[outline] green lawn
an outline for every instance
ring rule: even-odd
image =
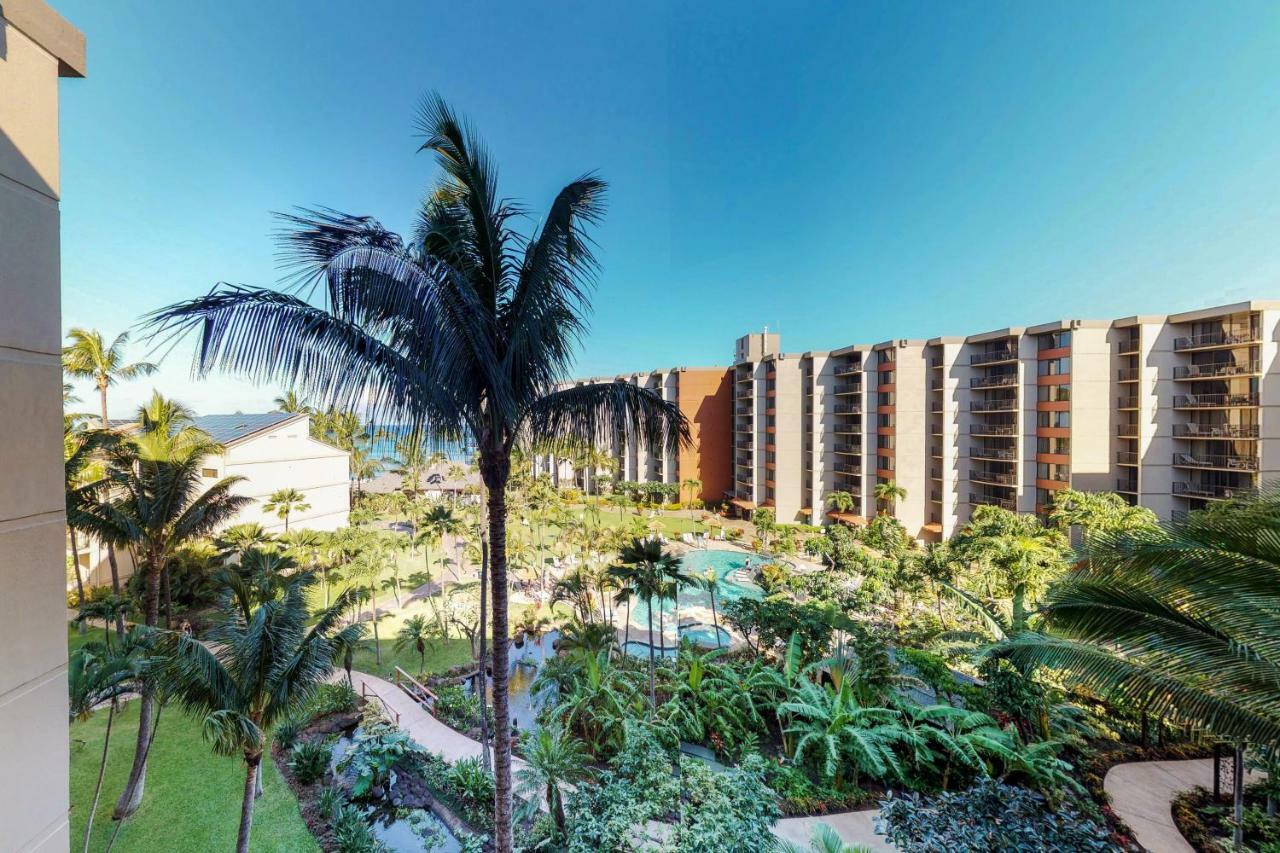
[[[377,664],[372,637],[362,642],[354,657],[353,669],[365,672],[390,680],[394,680],[393,670],[398,665],[407,672],[416,675],[420,668],[420,660],[416,651],[411,646],[400,652],[395,651],[395,638],[393,633],[384,633],[380,626],[382,664]],[[452,638],[448,640],[435,639],[433,648],[429,648],[426,657],[426,673],[437,673],[472,659],[469,640]]]
[[[123,826],[114,849],[123,851],[180,853],[235,849],[244,779],[244,764],[239,759],[215,756],[201,737],[200,723],[170,706],[163,711],[151,754],[143,805]],[[266,760],[263,796],[256,805],[251,848],[256,851],[320,851],[299,813],[297,801],[271,760]],[[80,849],[99,764],[107,714],[100,710],[88,720],[71,725],[71,824],[73,848]],[[124,702],[113,726],[106,776],[90,849],[103,850],[114,827],[110,814],[127,777],[136,737],[138,702]]]

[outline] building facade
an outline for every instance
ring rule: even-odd
[[[59,78],[85,75],[85,38],[41,0],[5,0],[0,6],[0,306],[0,387],[4,402],[0,409],[0,471],[0,565],[6,592],[0,599],[0,636],[8,652],[0,666],[0,755],[8,772],[0,775],[0,847],[12,850],[67,851],[69,792],[66,662],[67,653],[63,550],[65,519],[60,442],[61,383],[59,114]]]

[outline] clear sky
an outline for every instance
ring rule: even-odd
[[[64,322],[116,333],[158,306],[205,291],[219,280],[271,286],[276,280],[270,212],[322,204],[405,228],[434,171],[429,157],[417,153],[410,122],[420,94],[436,88],[475,121],[501,164],[505,192],[542,211],[562,184],[592,169],[611,182],[609,216],[597,233],[603,269],[590,336],[579,357],[579,374],[730,362],[734,337],[768,324],[790,352],[937,334],[965,334],[1068,317],[1110,318],[1280,295],[1280,6],[1273,3],[742,3],[468,3],[410,2],[53,0],[89,38],[89,77],[62,82]],[[155,386],[205,413],[267,409],[276,391],[225,378],[192,383],[188,347],[169,356],[159,377],[114,391],[113,413],[125,414]]]

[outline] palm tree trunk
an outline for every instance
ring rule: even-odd
[[[113,815],[114,820],[120,821],[132,814],[141,803],[145,788],[147,761],[151,744],[154,738],[154,731],[158,721],[158,714],[155,714],[155,697],[152,689],[144,687],[139,702],[138,731],[133,764],[125,787],[116,805]]]
[[[653,597],[649,595],[648,601],[649,661],[649,690],[651,703],[650,716],[652,717],[656,710],[656,697],[655,674],[656,663],[654,653],[653,622],[652,605],[653,607]]]
[[[376,581],[370,585],[372,614],[372,628],[375,641],[375,659],[377,664],[381,666],[380,645],[380,640],[378,630],[378,610],[376,600]]]
[[[83,580],[80,568],[78,541],[75,528],[68,526],[73,559],[73,571],[74,569],[77,588],[77,602],[78,606],[82,606],[85,602],[85,594]],[[83,632],[84,627],[84,623],[81,623]]]
[[[485,686],[487,679],[486,665],[487,651],[487,638],[485,628],[489,550],[487,538],[482,534],[481,541],[480,591],[479,638],[479,672],[475,695],[481,697],[481,740],[483,765],[486,771],[491,770],[491,757],[489,747],[490,740]]]
[[[506,546],[506,505],[505,492],[510,470],[509,454],[504,449],[481,460],[485,483],[488,488],[489,518],[492,553],[492,588],[493,690],[495,725],[494,737],[495,805],[494,813],[496,853],[511,853],[513,848],[512,829],[512,791],[508,677],[509,656],[508,643],[508,592]]]
[[[83,853],[88,853],[94,820],[99,802],[104,780],[113,721],[117,705],[117,700],[113,698],[109,707],[104,739],[103,751],[91,806],[88,810],[84,838]]]
[[[241,814],[236,847],[237,853],[248,853],[255,801],[255,790],[258,767],[261,761],[261,753],[254,757],[246,753],[246,774]]]
[[[722,648],[722,643],[719,632],[718,619],[716,604],[716,597],[714,587],[710,591],[711,606],[713,614],[713,628],[716,638],[717,648]]]
[[[106,547],[111,575],[113,595],[119,596],[121,591],[117,558],[113,544],[108,542]],[[117,609],[116,614],[116,631],[118,639],[123,643],[125,630],[124,625],[123,612]]]
[[[167,566],[163,571],[162,582],[164,610],[164,622],[166,630],[172,629],[172,606],[171,583],[171,568]]]
[[[104,430],[108,429],[107,389],[106,377],[104,376],[99,378],[98,385],[100,397],[101,419],[101,428]]]
[[[626,647],[629,643],[630,619],[630,604],[631,598],[629,595],[626,601],[626,622],[624,628],[624,639],[623,650],[625,653]]]

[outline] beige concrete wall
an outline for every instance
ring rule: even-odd
[[[1109,328],[1099,325],[1072,329],[1071,343],[1071,434],[1070,459],[1072,488],[1087,491],[1112,491],[1115,487],[1115,455],[1112,449],[1114,432],[1110,416],[1120,392],[1112,364],[1112,347],[1108,340]]]
[[[802,487],[803,481],[804,455],[803,447],[804,387],[801,378],[801,360],[793,356],[780,356],[766,363],[766,377],[770,367],[775,371],[774,395],[770,397],[767,388],[768,380],[764,381],[763,421],[766,425],[763,438],[767,454],[772,452],[774,461],[770,463],[766,461],[762,476],[765,482],[773,481],[774,507],[777,520],[782,523],[790,523],[807,519],[801,517],[801,510],[808,507]],[[767,425],[770,410],[774,412],[772,433]],[[773,451],[767,450],[770,445],[774,447]]]
[[[930,394],[928,384],[931,372],[928,366],[925,347],[917,344],[896,347],[895,377],[896,401],[895,481],[907,491],[906,499],[895,504],[894,513],[913,537],[920,537],[927,522],[931,481],[929,475],[931,457],[929,449]]]
[[[58,76],[84,69],[83,37],[41,2],[8,0],[0,5],[0,215],[0,398],[0,435],[0,565],[6,593],[0,597],[0,641],[7,651],[0,663],[0,757],[6,772],[0,773],[0,848],[23,851],[68,849],[68,729],[67,725],[64,533],[60,436],[60,326]]]

